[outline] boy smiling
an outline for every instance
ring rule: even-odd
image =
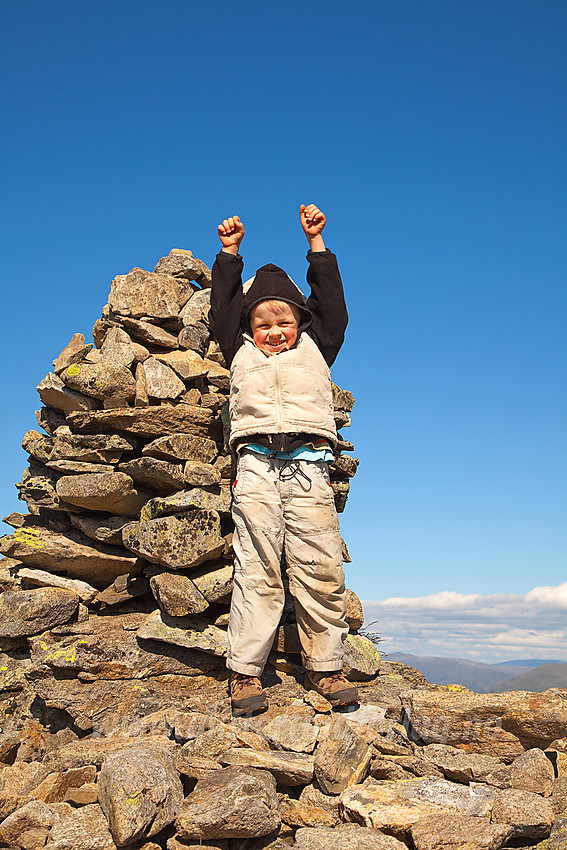
[[[283,611],[285,594],[281,571],[283,556],[294,604],[305,672],[305,687],[321,693],[335,706],[357,702],[357,689],[342,676],[343,645],[348,629],[341,539],[328,468],[337,440],[329,369],[341,347],[348,318],[336,258],[325,246],[321,235],[327,219],[314,204],[300,206],[300,220],[309,244],[307,279],[312,291],[307,300],[284,271],[271,263],[259,269],[245,293],[242,284],[243,261],[238,252],[245,230],[237,215],[224,220],[217,228],[222,247],[213,266],[210,323],[230,370],[230,445],[237,455],[237,475],[233,488],[233,503],[235,570],[228,637],[229,647],[227,666],[232,672],[230,686],[233,714],[248,714],[266,708],[266,698],[260,681]]]

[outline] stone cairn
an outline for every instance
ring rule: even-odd
[[[372,639],[364,635],[361,601],[349,589],[345,673],[360,685],[361,703],[357,709],[339,713],[313,691],[305,693],[293,604],[289,593],[264,678],[270,698],[270,710],[254,718],[231,718],[224,661],[233,567],[230,489],[235,463],[226,447],[228,371],[208,327],[211,273],[190,251],[172,250],[150,273],[137,268],[114,279],[107,305],[93,329],[94,346],[76,333],[37,388],[44,406],[35,414],[41,431],[29,431],[22,442],[31,462],[17,488],[29,511],[5,518],[15,531],[1,539],[0,572],[0,846],[25,850],[190,850],[194,848],[336,850],[352,848],[434,848],[567,847],[567,690],[478,695],[458,686],[432,686],[414,669],[380,659]],[[339,513],[343,510],[358,461],[347,454],[354,446],[341,436],[331,480]],[[350,393],[333,386],[337,427],[348,427],[354,399]]]

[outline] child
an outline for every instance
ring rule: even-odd
[[[238,252],[245,230],[237,215],[217,226],[222,248],[214,263],[210,315],[212,328],[230,370],[230,444],[239,459],[233,493],[235,573],[230,615],[228,667],[232,672],[230,687],[233,714],[248,714],[268,707],[260,680],[283,611],[285,595],[281,574],[281,560],[284,553],[290,592],[294,597],[303,663],[306,669],[305,687],[322,693],[334,706],[357,702],[357,689],[342,676],[343,642],[348,631],[341,540],[328,469],[337,440],[329,369],[341,346],[348,319],[336,257],[324,246],[322,232],[327,219],[314,204],[300,206],[300,220],[309,244],[307,280],[312,290],[308,301],[284,271],[271,263],[259,269],[245,293],[241,281],[243,262]]]

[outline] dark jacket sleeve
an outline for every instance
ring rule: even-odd
[[[243,260],[240,255],[233,255],[227,252],[221,251],[217,256],[212,269],[212,281],[211,304],[209,319],[212,332],[220,347],[229,368],[236,352],[242,344],[241,319],[242,303],[243,299],[242,280]]]
[[[327,249],[323,252],[308,252],[307,257],[309,264],[306,279],[312,291],[305,306],[313,313],[313,320],[307,331],[317,344],[329,366],[334,362],[343,342],[348,319],[341,277],[335,255]]]

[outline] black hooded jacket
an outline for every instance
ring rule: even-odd
[[[308,252],[307,257],[308,262],[307,281],[312,292],[306,302],[301,292],[282,269],[272,264],[263,267],[257,271],[255,279],[245,295],[242,286],[243,258],[221,250],[217,256],[212,271],[211,307],[209,317],[212,331],[219,344],[228,367],[243,342],[242,332],[250,333],[249,314],[254,305],[265,300],[282,300],[297,306],[303,314],[298,329],[298,340],[302,332],[308,333],[318,346],[327,364],[332,365],[342,344],[348,319],[341,278],[335,256],[331,251]]]

